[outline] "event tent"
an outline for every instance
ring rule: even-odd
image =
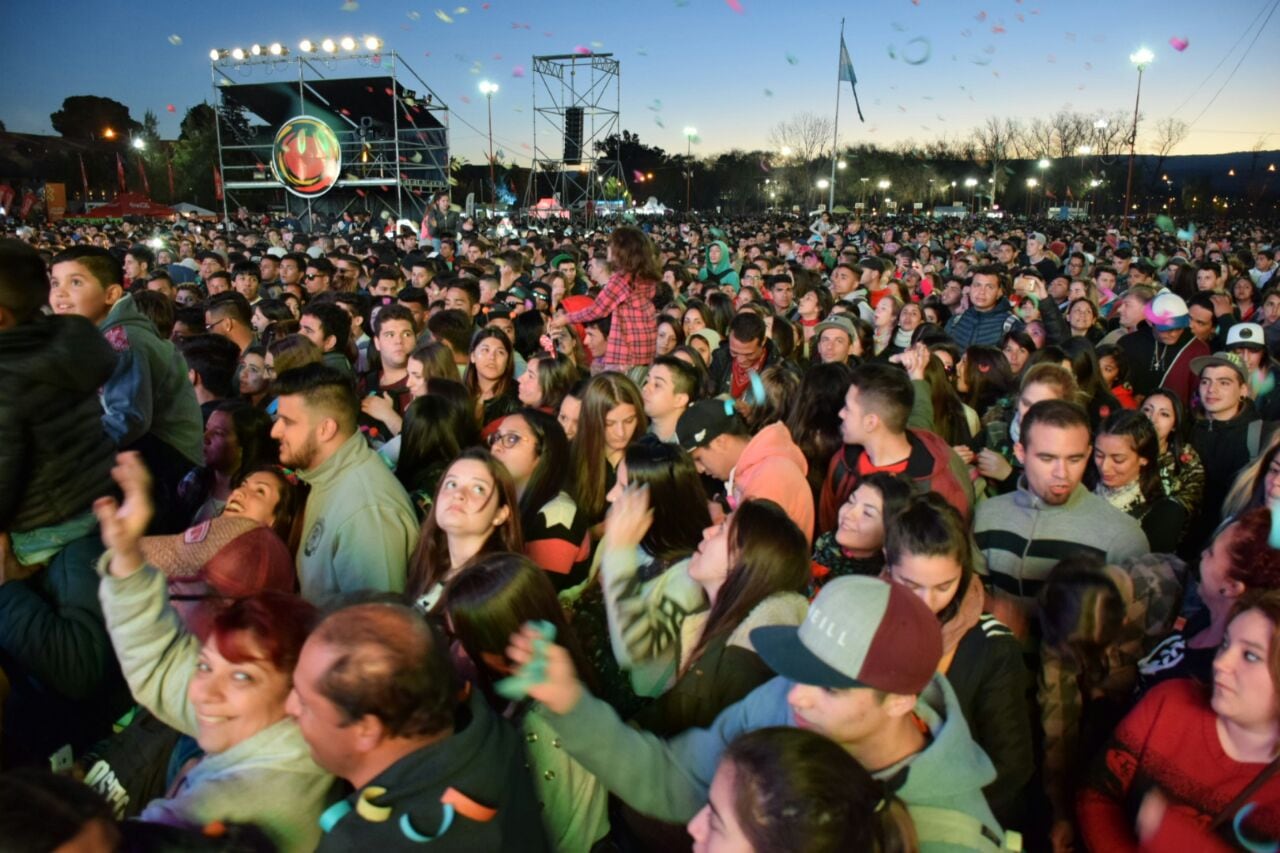
[[[137,193],[119,193],[113,202],[93,208],[84,214],[83,218],[161,217],[167,217],[175,215],[174,208],[154,202],[145,196]]]

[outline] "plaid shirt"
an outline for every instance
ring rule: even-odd
[[[656,310],[652,302],[656,291],[656,283],[651,281],[634,281],[626,274],[616,273],[609,279],[591,307],[566,315],[565,320],[569,323],[588,323],[612,314],[612,322],[603,364],[604,369],[625,372],[629,367],[650,365],[656,355]]]

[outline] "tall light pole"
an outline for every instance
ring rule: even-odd
[[[692,141],[697,133],[696,128],[690,126],[686,126],[683,131],[687,141],[686,168],[686,212],[691,212],[691,183],[692,171],[691,148]]]
[[[1146,66],[1154,60],[1154,53],[1146,47],[1141,47],[1128,58],[1137,67],[1138,77],[1134,116],[1129,141],[1130,147],[1124,206],[1122,216],[1128,216],[1130,210],[1132,182],[1135,158],[1136,140],[1142,77]]]
[[[485,95],[487,100],[488,120],[489,166],[491,203],[496,204],[496,185],[492,122],[492,97],[499,89],[499,85],[487,80],[482,80],[479,85],[480,92]]]
[[[978,181],[976,178],[970,177],[964,180],[965,187],[970,189],[971,197],[970,201],[971,213],[976,215],[976,188]]]
[[[881,193],[881,199],[882,203],[887,203],[886,192],[891,187],[891,182],[887,179],[882,179],[878,181],[877,186]]]
[[[1026,178],[1027,194],[1027,215],[1030,219],[1032,208],[1032,199],[1033,191],[1039,182],[1036,178]]]

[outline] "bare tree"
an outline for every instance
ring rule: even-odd
[[[1004,177],[999,167],[1005,160],[1018,156],[1024,131],[1017,119],[993,117],[989,117],[984,124],[976,128],[973,133],[973,146],[979,159],[985,161],[992,168],[993,180],[1000,182]],[[999,183],[991,185],[993,201],[999,187]]]
[[[833,141],[834,127],[832,119],[806,111],[794,115],[788,120],[780,121],[771,128],[768,137],[771,147],[776,149],[789,148],[801,162],[810,162],[823,156]]]
[[[1154,138],[1152,143],[1161,162],[1168,156],[1177,145],[1184,141],[1190,130],[1189,124],[1183,120],[1170,117],[1156,122]]]

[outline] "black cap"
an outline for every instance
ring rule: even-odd
[[[714,398],[696,402],[688,407],[677,423],[676,434],[679,445],[689,453],[699,447],[704,447],[721,434],[735,431],[739,419],[732,402]]]

